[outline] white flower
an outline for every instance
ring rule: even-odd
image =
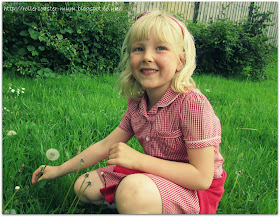
[[[17,214],[15,209],[8,209],[6,210],[5,210],[4,214]]]
[[[210,89],[206,89],[206,92],[210,92]]]
[[[8,131],[7,135],[10,136],[17,135],[17,133],[15,131],[11,130],[9,131]]]
[[[11,92],[14,93],[16,91],[13,89],[11,89]]]
[[[24,91],[21,91],[21,93],[24,93]]]
[[[21,188],[18,186],[16,186],[15,189],[17,191]]]
[[[58,159],[60,155],[58,150],[54,149],[49,149],[48,151],[47,149],[46,156],[48,159],[48,160],[53,161],[57,160]]]
[[[25,88],[22,88],[20,89],[25,90]]]

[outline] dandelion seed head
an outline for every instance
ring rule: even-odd
[[[91,181],[89,181],[88,184],[88,186],[91,186]]]
[[[48,149],[46,153],[46,156],[48,160],[53,161],[57,160],[58,159],[60,155],[58,150],[54,149]]]
[[[7,136],[11,136],[16,135],[18,134],[13,130],[9,130],[7,134]]]

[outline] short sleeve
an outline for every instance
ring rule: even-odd
[[[131,100],[128,100],[127,103],[128,107],[125,113],[124,114],[122,119],[118,127],[123,130],[127,132],[134,133],[134,132],[131,125],[131,117],[130,113],[131,105],[132,104]]]
[[[201,92],[197,90],[198,91],[190,93],[189,97],[187,97],[182,101],[181,118],[181,125],[186,147],[191,149],[196,148],[200,148],[217,145],[221,143],[221,127],[219,118],[215,114],[213,109],[209,101]]]
[[[127,132],[129,132],[133,133],[133,131],[131,127],[131,123],[128,110],[125,111],[127,112],[125,112],[121,121],[118,127],[123,130]]]

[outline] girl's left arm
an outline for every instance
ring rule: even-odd
[[[109,159],[106,164],[113,164],[125,167],[131,169],[139,170],[148,173],[160,176],[173,182],[183,187],[194,190],[205,190],[209,188],[212,182],[214,173],[214,147],[212,146],[196,149],[187,149],[189,159],[189,163],[170,161],[153,157],[139,152],[131,148],[123,143],[119,143],[114,145],[110,147]]]

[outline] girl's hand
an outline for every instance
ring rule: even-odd
[[[112,165],[116,165],[124,167],[129,169],[133,169],[137,170],[137,169],[139,165],[140,159],[143,155],[143,154],[130,147],[124,143],[122,143],[120,142],[110,146],[109,151],[109,159],[107,162],[107,164]]]
[[[56,178],[62,175],[60,173],[59,171],[60,171],[58,166],[50,166],[48,165],[44,170],[43,174],[40,174],[41,170],[41,168],[45,166],[46,165],[42,165],[36,170],[35,170],[32,176],[32,184],[34,184],[38,181],[45,179],[49,180],[52,179]],[[40,176],[38,180],[37,179],[38,177],[39,176]]]

